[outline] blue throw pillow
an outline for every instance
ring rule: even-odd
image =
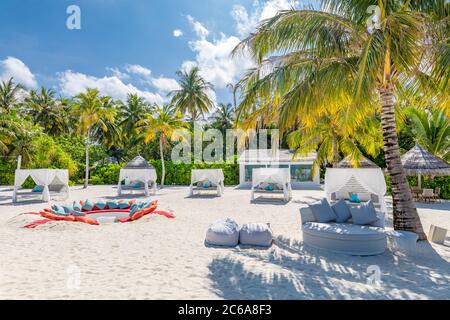
[[[203,184],[203,188],[209,188],[210,186],[210,182],[208,181],[204,181]]]
[[[137,181],[135,182],[133,182],[131,186],[133,187],[131,188],[141,188],[142,184],[141,182]]]
[[[43,188],[41,186],[37,186],[37,184],[32,190],[32,192],[38,192],[36,193],[43,192]]]
[[[118,204],[120,209],[126,209],[130,207],[129,203],[127,202],[121,202],[119,203]]]
[[[82,209],[82,205],[78,202],[74,201],[73,203],[73,207],[74,211],[81,211]]]
[[[115,209],[119,208],[119,205],[117,201],[109,201],[106,203],[109,209]]]
[[[375,208],[374,207],[372,201],[369,201],[369,202],[361,204],[360,206],[356,207],[350,209],[352,218],[353,224],[358,225],[368,225],[378,220],[378,219]]]
[[[106,205],[106,202],[102,201],[98,201],[100,202],[95,203],[95,207],[101,210],[105,209]]]
[[[74,210],[73,204],[66,204],[62,206],[66,214],[67,213],[69,214],[72,213]]]
[[[93,204],[87,199],[82,206],[82,209],[86,211],[91,211],[93,207]]]
[[[336,222],[341,223],[343,223],[347,221],[351,218],[351,213],[345,201],[346,200],[341,199],[337,202],[330,206],[331,207],[336,216]]]
[[[317,222],[322,223],[331,222],[336,220],[336,216],[330,206],[327,200],[325,198],[321,200],[320,200],[309,205]]]
[[[265,190],[269,191],[273,191],[274,189],[273,185],[271,184],[270,184],[266,186]]]
[[[360,203],[361,201],[355,193],[351,193],[350,196],[350,202],[356,203]]]
[[[52,213],[56,215],[65,216],[69,215],[67,214],[69,213],[66,213],[63,207],[58,205],[53,205],[52,208]]]

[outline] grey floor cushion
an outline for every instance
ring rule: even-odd
[[[210,245],[219,246],[233,247],[237,245],[239,241],[239,227],[237,223],[233,220],[228,218],[228,219],[218,221],[210,225],[207,231],[206,236],[205,242]]]
[[[264,223],[251,223],[249,224],[244,224],[241,229],[239,239],[240,244],[247,245],[267,247],[271,245],[273,239],[273,235],[272,231],[268,225]]]

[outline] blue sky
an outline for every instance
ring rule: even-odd
[[[231,102],[230,94],[225,87],[228,82],[235,82],[251,64],[250,58],[242,57],[232,60],[229,56],[231,49],[263,19],[272,16],[279,10],[300,5],[290,0],[168,0],[163,1],[149,0],[20,0],[1,0],[0,7],[0,79],[5,80],[12,76],[30,88],[51,87],[61,95],[70,96],[88,87],[97,86],[104,94],[123,99],[128,92],[136,92],[152,102],[162,103],[167,100],[166,93],[177,87],[175,72],[180,69],[187,69],[198,64],[204,77],[215,85],[217,96],[211,92],[212,98],[219,102]],[[69,5],[78,5],[81,11],[81,30],[69,30],[66,26],[67,15],[66,10]]]

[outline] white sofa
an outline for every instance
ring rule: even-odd
[[[320,223],[316,221],[312,211],[309,207],[302,207],[300,211],[304,243],[312,247],[350,255],[358,255],[362,256],[382,254],[387,248],[387,237],[385,231],[385,215],[382,211],[377,211],[378,220],[370,225],[353,225],[350,220],[345,223],[337,223],[333,222],[325,223]]]

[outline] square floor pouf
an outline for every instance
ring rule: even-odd
[[[417,245],[418,235],[415,233],[407,231],[401,231],[393,230],[391,231],[387,231],[386,233],[394,250],[399,251],[406,253],[415,253],[417,249]]]

